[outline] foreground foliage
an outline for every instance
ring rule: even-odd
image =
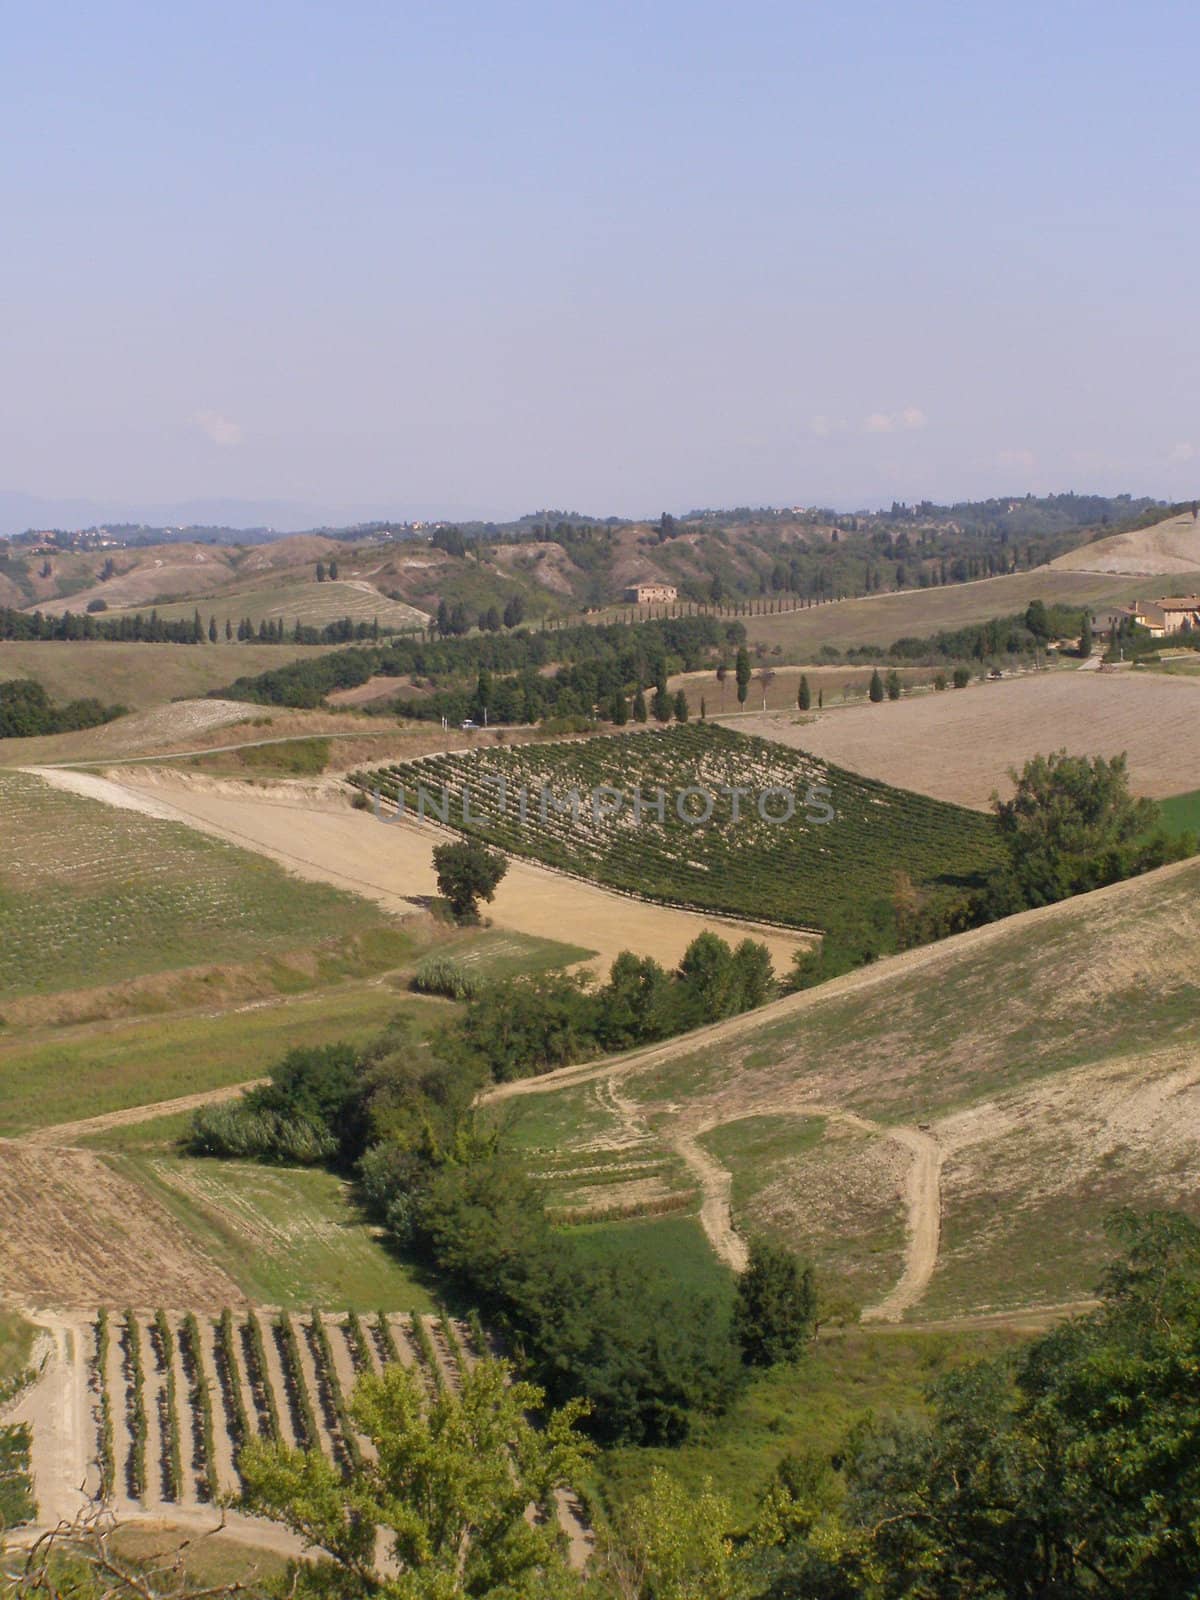
[[[554,1515],[554,1490],[576,1483],[589,1453],[575,1426],[585,1408],[577,1403],[543,1415],[544,1395],[535,1385],[511,1381],[507,1363],[485,1358],[463,1374],[460,1393],[443,1388],[430,1403],[412,1371],[396,1364],[359,1381],[349,1402],[350,1413],[370,1444],[370,1460],[358,1460],[344,1476],[320,1453],[254,1442],[239,1459],[249,1507],[284,1523],[322,1554],[320,1560],[296,1569],[294,1592],[299,1595],[444,1600],[461,1595],[549,1596],[570,1583]],[[377,1530],[382,1531],[387,1577],[379,1577]]]

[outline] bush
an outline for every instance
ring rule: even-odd
[[[480,981],[460,964],[447,958],[430,958],[419,965],[411,981],[411,988],[420,993],[436,995],[458,1001],[473,1000],[480,992]]]

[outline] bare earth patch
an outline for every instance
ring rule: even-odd
[[[170,1215],[141,1188],[123,1179],[94,1154],[79,1149],[51,1148],[0,1141],[0,1215],[7,1219],[0,1231],[0,1298],[27,1307],[89,1307],[101,1304],[224,1306],[244,1299],[236,1285],[187,1241]]]
[[[1188,512],[1148,528],[1113,535],[1071,551],[1050,563],[1052,568],[1063,571],[1140,575],[1165,575],[1179,573],[1194,573],[1200,565],[1200,522]]]
[[[803,719],[784,713],[737,717],[727,724],[733,730],[772,739],[890,784],[984,810],[993,791],[1011,793],[1006,773],[1031,756],[1064,748],[1074,754],[1128,755],[1133,789],[1154,799],[1200,787],[1200,742],[1194,735],[1200,712],[1200,682],[1147,673],[1060,671],[992,682],[911,699],[850,707]]]

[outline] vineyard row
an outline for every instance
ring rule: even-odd
[[[483,1334],[441,1316],[420,1318],[382,1312],[368,1316],[312,1311],[305,1314],[227,1309],[218,1317],[162,1311],[151,1314],[100,1310],[93,1326],[90,1356],[96,1462],[102,1499],[115,1505],[204,1504],[237,1495],[241,1486],[236,1464],[242,1447],[253,1438],[319,1450],[345,1472],[362,1460],[366,1445],[349,1418],[348,1399],[359,1377],[397,1361],[417,1371],[428,1397],[458,1385],[461,1371],[483,1350]]]

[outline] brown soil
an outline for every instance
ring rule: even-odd
[[[105,1305],[187,1305],[219,1307],[243,1301],[240,1289],[184,1236],[168,1212],[141,1188],[123,1178],[94,1154],[81,1150],[5,1141],[0,1142],[0,1216],[20,1219],[19,1227],[0,1230],[0,1298],[22,1306],[69,1308]]]

